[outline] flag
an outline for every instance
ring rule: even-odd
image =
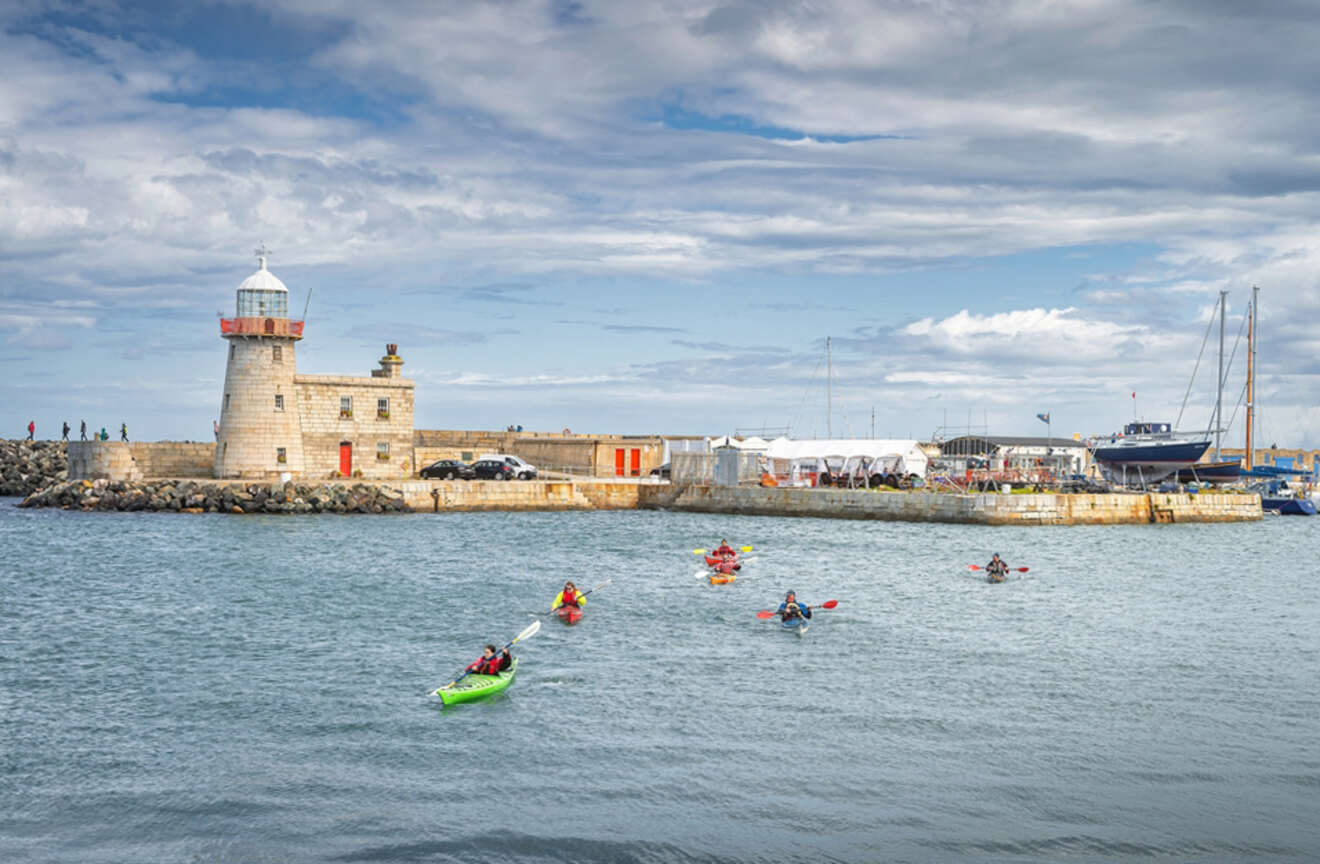
[[[1135,401],[1136,395],[1136,394],[1134,391],[1132,394],[1132,397]]]
[[[1043,422],[1050,423],[1050,417],[1049,413],[1037,413],[1037,418]]]

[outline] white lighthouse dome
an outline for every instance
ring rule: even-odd
[[[238,291],[274,291],[287,293],[288,289],[284,283],[267,269],[265,258],[261,256],[259,269],[243,281],[238,287]]]

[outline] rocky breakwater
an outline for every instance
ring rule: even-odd
[[[49,484],[67,479],[65,443],[53,441],[34,441],[0,439],[0,496],[26,496]]]
[[[58,482],[31,494],[18,506],[25,507],[53,507],[91,511],[167,511],[191,513],[280,514],[315,513],[390,513],[411,511],[401,491],[374,484],[329,484],[309,485],[286,483],[240,485],[191,481],[172,482],[160,481],[110,481],[100,479]]]

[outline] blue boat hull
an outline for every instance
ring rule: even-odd
[[[1177,480],[1182,483],[1202,482],[1225,483],[1232,483],[1240,481],[1242,476],[1241,465],[1238,460],[1221,462],[1198,463],[1188,468],[1179,469]]]
[[[1316,505],[1309,499],[1289,498],[1272,498],[1262,497],[1262,509],[1274,511],[1282,515],[1301,515],[1312,516],[1317,514]]]
[[[1173,441],[1169,442],[1131,445],[1101,444],[1094,447],[1092,452],[1095,459],[1113,480],[1150,483],[1160,480],[1179,470],[1193,466],[1210,447],[1211,441]]]

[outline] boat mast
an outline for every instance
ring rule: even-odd
[[[1225,318],[1226,290],[1220,290],[1220,338],[1218,360],[1218,391],[1215,415],[1216,435],[1215,462],[1221,461],[1222,409],[1223,383],[1223,361],[1225,330]]]
[[[827,336],[827,438],[832,440],[832,357],[831,338]]]
[[[1254,466],[1253,431],[1254,419],[1255,336],[1257,323],[1257,313],[1258,287],[1253,285],[1252,290],[1252,300],[1249,308],[1248,329],[1248,351],[1246,433],[1246,467],[1249,472]]]

